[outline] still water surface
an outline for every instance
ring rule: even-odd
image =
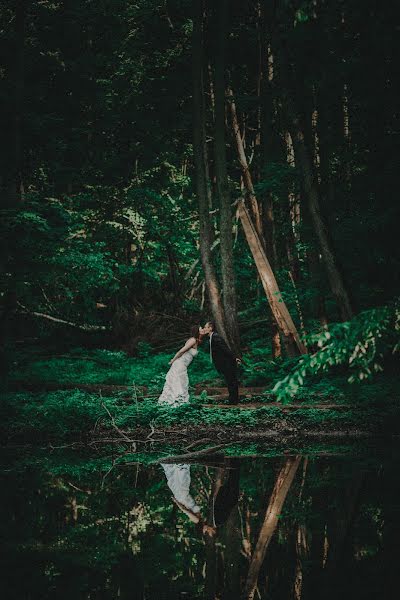
[[[58,451],[51,453],[3,452],[1,464],[1,508],[2,538],[1,575],[2,598],[20,600],[71,599],[230,599],[255,598],[279,600],[333,598],[346,599],[395,598],[400,570],[399,554],[400,514],[397,488],[400,463],[400,451],[392,448],[382,451],[368,450],[356,455],[341,455],[330,449],[307,455],[297,454],[292,451],[271,456],[231,457],[209,457],[201,463],[138,464],[128,457],[124,463],[114,465],[111,458]]]

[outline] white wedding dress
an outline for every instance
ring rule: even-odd
[[[168,486],[172,492],[175,499],[187,509],[195,513],[200,512],[200,508],[196,503],[190,493],[190,482],[191,484],[190,468],[189,464],[161,464],[167,479]]]
[[[198,350],[194,348],[190,348],[180,357],[173,362],[166,376],[165,384],[162,393],[158,399],[158,403],[173,406],[178,406],[189,402],[189,381],[187,369],[193,359],[197,355]]]

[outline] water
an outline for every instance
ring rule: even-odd
[[[227,599],[256,598],[280,600],[334,598],[358,600],[396,597],[400,520],[397,484],[400,462],[400,453],[394,448],[343,454],[333,447],[305,455],[289,451],[266,457],[259,448],[252,450],[257,456],[243,457],[236,447],[237,457],[208,457],[200,464],[169,465],[135,463],[132,456],[125,456],[122,464],[115,463],[115,455],[81,454],[65,449],[35,453],[30,449],[3,452],[1,473],[2,483],[1,505],[2,537],[1,578],[2,598],[19,600],[72,599]],[[149,463],[157,457],[146,456],[145,460]]]

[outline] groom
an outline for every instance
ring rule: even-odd
[[[202,329],[202,333],[205,335],[209,335],[210,345],[210,358],[218,372],[223,375],[228,387],[229,397],[228,403],[232,404],[238,404],[239,400],[237,370],[237,365],[241,362],[239,358],[236,358],[227,345],[225,341],[215,330],[215,323],[209,320]]]

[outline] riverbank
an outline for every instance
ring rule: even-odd
[[[256,347],[248,353],[242,375],[240,406],[226,406],[226,390],[203,351],[190,370],[191,402],[178,408],[158,407],[157,401],[168,365],[169,354],[130,358],[119,352],[77,349],[61,356],[52,356],[42,352],[22,351],[17,354],[3,386],[0,410],[0,429],[4,444],[30,443],[59,445],[63,443],[100,445],[109,443],[139,445],[164,441],[175,446],[185,439],[186,446],[206,438],[209,444],[231,441],[259,439],[304,439],[308,436],[314,439],[392,435],[400,434],[400,397],[397,377],[386,375],[360,385],[349,385],[342,374],[310,380],[288,404],[278,403],[272,391],[275,384],[290,367],[291,362],[263,360]]]
[[[2,438],[5,444],[22,442],[45,443],[75,442],[85,444],[117,443],[121,444],[140,444],[164,441],[170,443],[179,442],[184,437],[188,443],[205,438],[213,442],[244,439],[298,437],[336,437],[376,435],[395,435],[400,433],[400,414],[399,403],[387,398],[376,400],[366,399],[362,402],[323,402],[320,397],[311,397],[306,401],[283,405],[265,400],[261,394],[258,398],[258,402],[234,406],[215,404],[216,400],[202,396],[193,398],[191,403],[177,408],[160,407],[154,398],[127,397],[123,395],[109,396],[75,389],[38,393],[22,391],[4,393],[0,411]]]

